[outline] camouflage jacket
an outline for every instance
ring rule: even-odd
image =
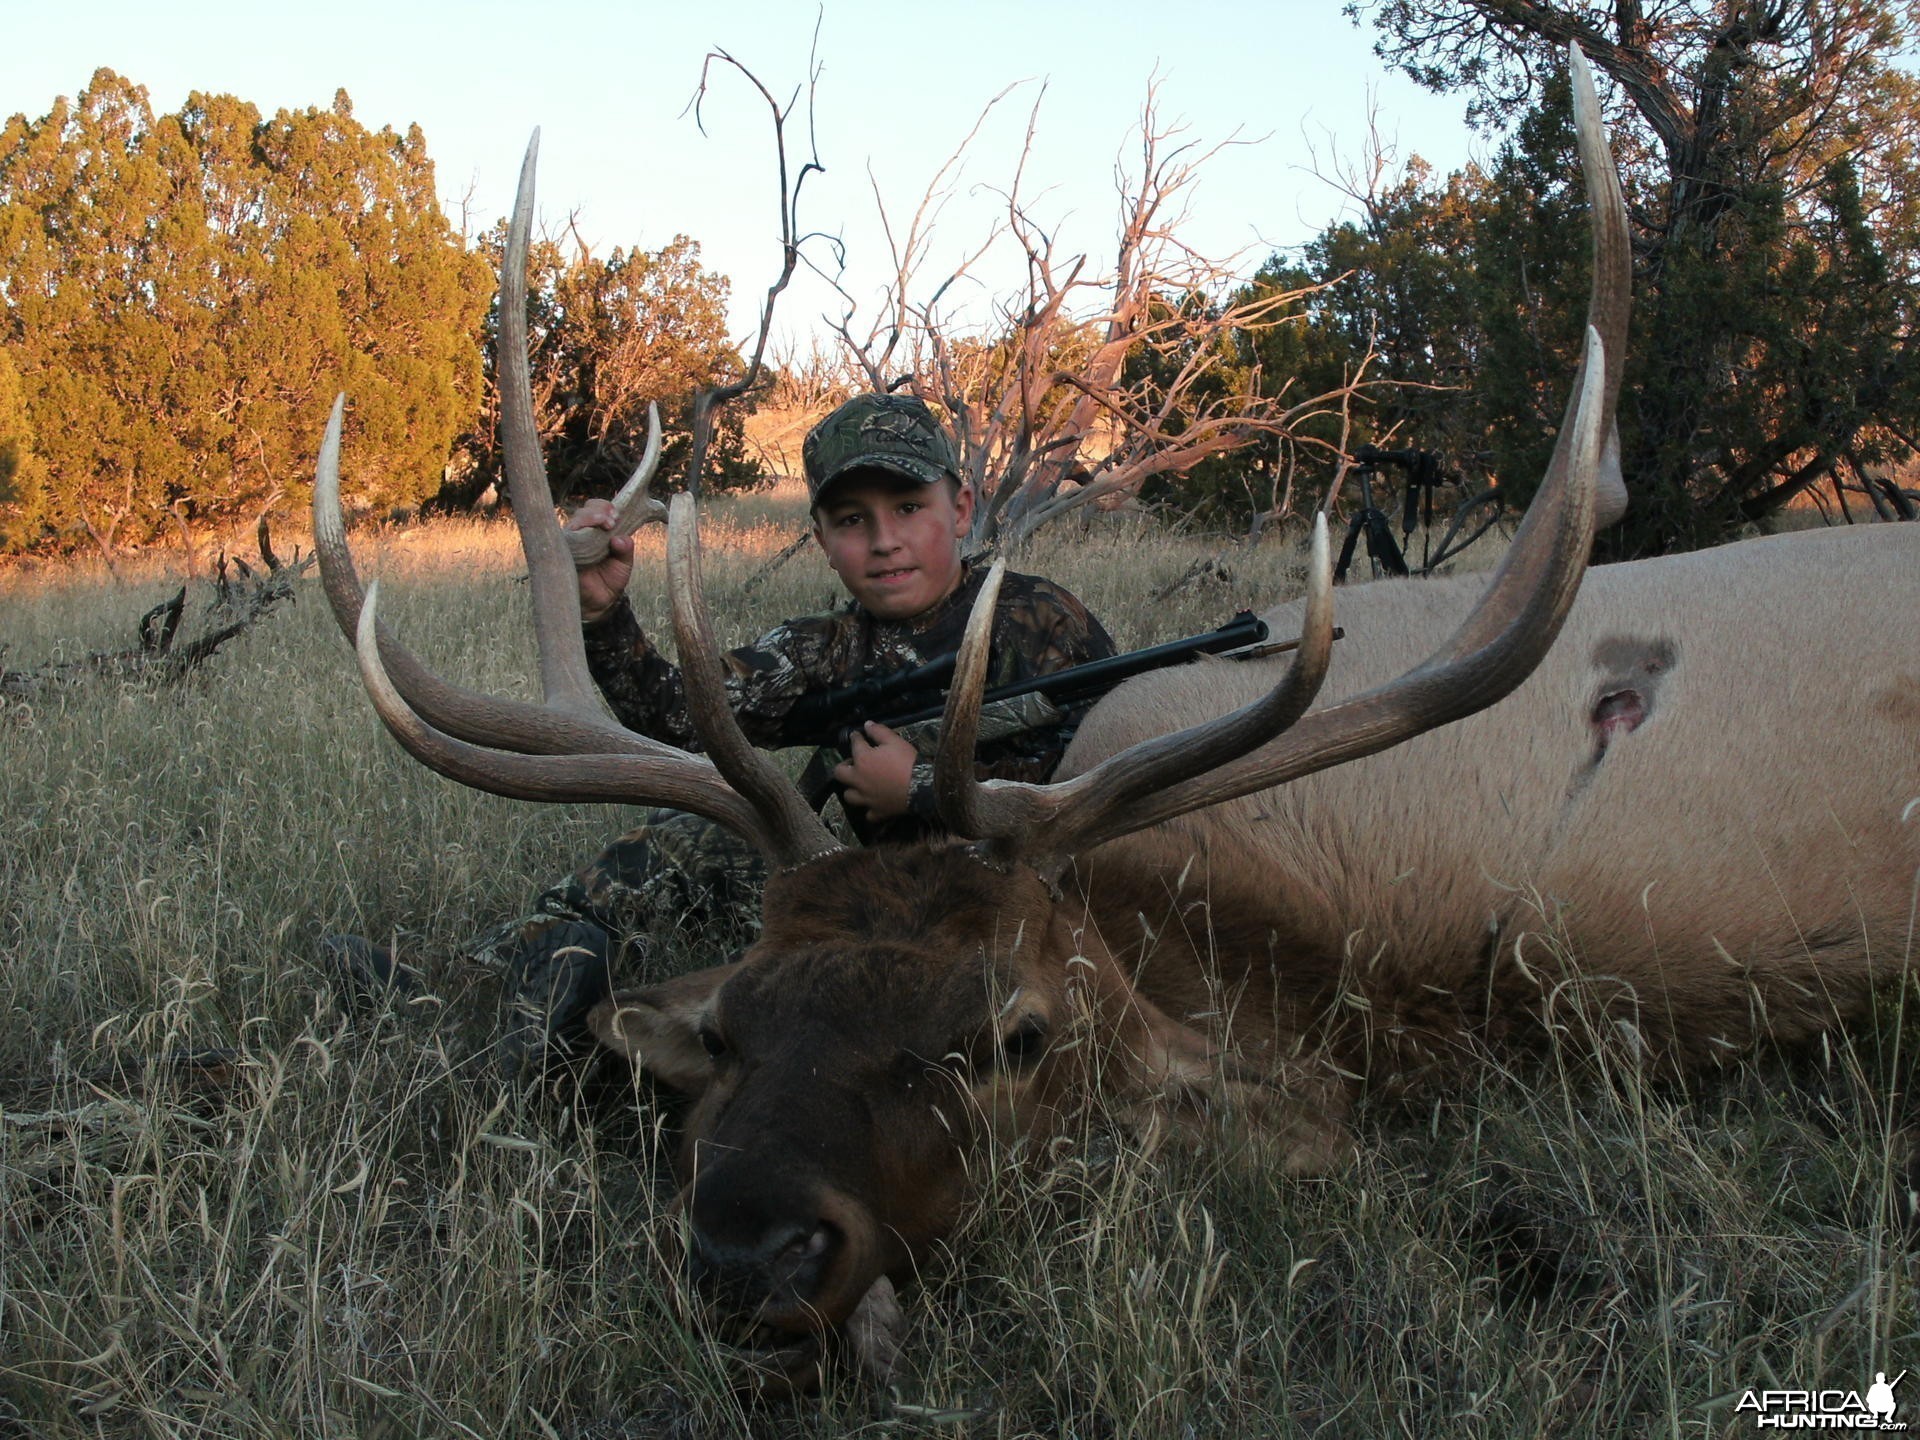
[[[767,749],[796,744],[783,729],[784,717],[803,694],[908,671],[956,650],[986,570],[970,565],[956,591],[931,611],[908,621],[882,621],[853,601],[823,614],[790,620],[722,658],[732,705],[749,740]],[[1009,572],[1003,580],[993,628],[988,686],[998,686],[1113,655],[1116,647],[1102,626],[1074,596],[1048,580]],[[689,719],[680,672],[653,647],[625,600],[605,617],[583,628],[590,671],[622,725],[690,751],[701,747]],[[977,770],[982,777],[1039,781],[1050,778],[1088,705],[1066,710],[1059,723],[981,741]],[[869,825],[856,806],[847,809],[862,841],[907,839],[938,827],[928,762],[916,764],[907,817]],[[832,751],[820,751],[809,770],[818,776],[842,758]]]

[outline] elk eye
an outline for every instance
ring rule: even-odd
[[[701,1045],[711,1059],[717,1060],[723,1057],[727,1050],[726,1042],[715,1027],[708,1022],[699,1026],[698,1037]]]
[[[1030,1064],[1039,1058],[1047,1046],[1049,1035],[1048,1025],[1044,1018],[1036,1015],[1028,1015],[1013,1030],[1005,1035],[1002,1041],[1002,1050],[1008,1064],[1017,1067]]]

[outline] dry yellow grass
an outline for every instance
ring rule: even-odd
[[[662,1141],[671,1109],[642,1085],[565,1105],[505,1095],[488,1066],[497,995],[458,950],[621,828],[616,809],[526,806],[470,793],[424,772],[381,734],[314,585],[171,692],[101,684],[5,711],[0,725],[0,1436],[818,1436],[1711,1435],[1748,1433],[1731,1408],[1747,1384],[1857,1385],[1920,1360],[1913,1254],[1893,1218],[1901,1200],[1890,1094],[1913,1081],[1913,1031],[1893,996],[1885,1023],[1812,1057],[1763,1059],[1681,1093],[1563,1055],[1515,1071],[1490,1061],[1448,1093],[1363,1112],[1364,1158],[1336,1179],[1287,1182],[1232,1154],[1142,1156],[1098,1115],[1048,1158],[1003,1156],[983,1170],[983,1201],[952,1249],[906,1296],[912,1330],[892,1394],[841,1382],[816,1406],[747,1412],[707,1342],[684,1326],[659,1248],[669,1194]],[[454,679],[527,694],[524,588],[507,526],[448,525],[357,540],[402,633]],[[1291,590],[1298,562],[1283,546],[1223,557],[1232,577],[1146,598],[1220,547],[1118,518],[1051,534],[1027,563],[1081,592],[1128,645],[1199,629]],[[14,664],[129,642],[132,618],[178,583],[165,554],[149,564],[0,573],[0,639]],[[730,640],[832,599],[832,580],[810,553],[745,586],[804,522],[796,496],[781,492],[711,506],[707,587]],[[397,937],[427,981],[412,1003],[353,1007],[318,960],[314,941],[327,930]],[[657,531],[643,547],[642,575],[657,575]],[[663,603],[643,587],[642,617],[658,625]],[[708,959],[683,935],[673,963]]]

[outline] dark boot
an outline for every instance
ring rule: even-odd
[[[321,936],[318,947],[322,961],[340,996],[350,1007],[370,1009],[385,1005],[396,996],[404,1002],[421,991],[420,974],[416,969],[398,961],[389,949],[352,934],[328,934]]]
[[[595,1004],[611,995],[611,939],[606,931],[587,922],[556,920],[526,937],[525,943],[510,956],[506,979],[508,1009],[497,1052],[503,1074],[509,1081],[536,1080],[556,1065],[592,1049],[584,1020]]]

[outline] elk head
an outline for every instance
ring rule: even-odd
[[[586,674],[572,569],[552,517],[525,378],[523,266],[534,160],[530,150],[503,275],[503,405],[510,486],[532,577],[546,702],[541,706],[474,695],[434,679],[375,619],[375,597],[355,580],[338,517],[339,405],[323,445],[315,486],[316,546],[336,614],[355,640],[364,682],[386,726],[417,759],[463,783],[518,798],[671,805],[707,816],[755,842],[773,862],[760,938],[738,961],[612,997],[590,1017],[597,1039],[691,1098],[679,1164],[691,1267],[722,1304],[765,1334],[792,1338],[777,1362],[782,1383],[804,1383],[815,1371],[819,1338],[854,1320],[888,1277],[902,1278],[951,1227],[989,1144],[1047,1132],[1098,1084],[1157,1120],[1218,1104],[1287,1130],[1288,1154],[1303,1167],[1327,1163],[1337,1132],[1338,1095],[1287,1092],[1138,996],[1073,895],[1072,857],[1124,834],[1380,750],[1497,702],[1523,681],[1550,646],[1576,594],[1592,539],[1595,481],[1624,351],[1628,272],[1625,214],[1584,62],[1573,53],[1582,154],[1595,215],[1595,266],[1586,355],[1546,479],[1486,592],[1456,633],[1427,661],[1378,689],[1308,713],[1331,652],[1332,604],[1324,518],[1316,526],[1309,602],[1297,655],[1266,697],[1210,722],[1133,746],[1065,782],[1036,784],[976,780],[972,762],[999,570],[983,586],[961,649],[936,765],[936,792],[952,840],[870,852],[842,850],[779,770],[747,743],[729,709],[701,588],[695,507],[682,495],[669,508],[668,571],[674,629],[690,708],[707,755],[689,754],[622,729],[601,710]]]

